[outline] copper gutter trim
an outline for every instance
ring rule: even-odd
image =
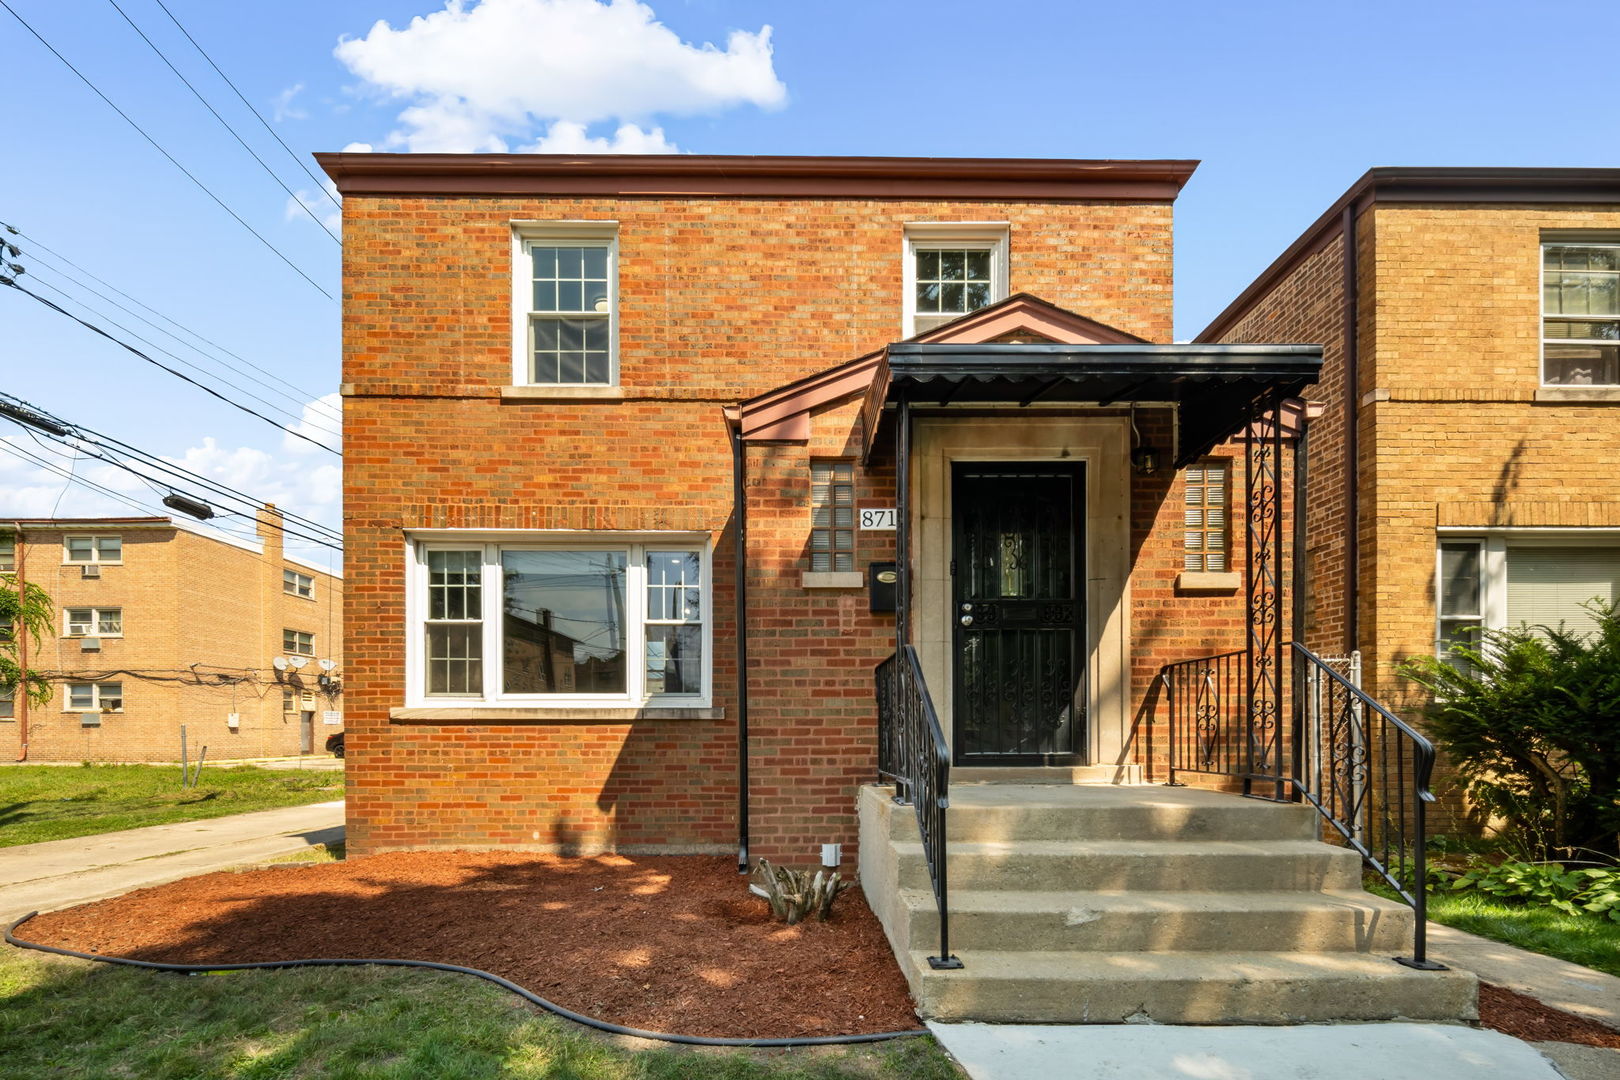
[[[1173,201],[1199,162],[1179,159],[1133,160],[856,157],[771,156],[319,153],[314,156],[343,194],[608,194],[651,197],[752,196],[782,197],[830,196],[1067,199]]]
[[[1620,202],[1620,169],[1592,168],[1566,168],[1378,167],[1367,171],[1192,340],[1200,343],[1215,342],[1303,260],[1318,251],[1340,233],[1347,208],[1353,218],[1374,203],[1392,204],[1453,203],[1546,203],[1563,204]]]

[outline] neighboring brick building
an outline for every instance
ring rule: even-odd
[[[1320,364],[1312,348],[1154,346],[1171,335],[1171,206],[1192,162],[331,154],[318,158],[344,196],[344,335],[348,824],[351,850],[492,845],[568,850],[745,852],[804,864],[822,842],[855,843],[855,788],[877,775],[874,666],[896,651],[896,616],[874,594],[911,587],[902,612],[961,766],[1062,767],[1103,782],[1133,777],[1152,760],[1151,686],[1163,662],[1243,647],[1240,532],[1225,508],[1248,497],[1224,439],[1245,428],[1258,401],[1299,392]],[[991,600],[952,593],[952,546],[981,544]],[[890,574],[899,525],[912,536],[910,571]],[[1218,457],[1190,488],[1170,463]],[[739,605],[745,608],[746,680],[738,685]],[[897,431],[914,466],[897,491]],[[1015,522],[990,520],[1003,502],[1032,512]],[[746,519],[744,574],[737,573],[737,537]]]
[[[1417,689],[1394,673],[1404,657],[1443,651],[1447,639],[1472,627],[1577,622],[1591,597],[1620,601],[1620,480],[1609,466],[1620,450],[1620,266],[1620,169],[1430,169],[1380,168],[1365,174],[1198,337],[1201,342],[1291,341],[1323,344],[1326,365],[1312,395],[1326,406],[1310,437],[1308,643],[1323,652],[1363,651],[1368,689],[1393,704],[1415,704]]]
[[[35,761],[179,761],[183,725],[193,760],[206,744],[210,760],[323,753],[326,736],[338,730],[342,707],[342,577],[284,554],[279,514],[267,506],[258,516],[256,542],[205,534],[181,520],[157,517],[0,521],[0,570],[45,589],[56,609],[55,627],[37,648],[30,642],[29,668],[48,673],[56,693],[46,704],[24,704],[12,694],[0,699],[0,742],[8,755]]]

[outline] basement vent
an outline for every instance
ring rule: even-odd
[[[87,579],[99,578],[101,575],[101,569],[98,565],[89,564],[81,566],[81,574],[82,578]]]
[[[101,639],[94,637],[81,638],[81,650],[84,652],[97,652],[101,651]]]

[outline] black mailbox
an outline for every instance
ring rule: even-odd
[[[871,562],[868,571],[869,601],[869,611],[873,613],[893,613],[896,609],[897,583],[897,563],[891,562]]]

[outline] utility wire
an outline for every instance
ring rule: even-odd
[[[21,286],[12,278],[0,275],[0,283],[16,290],[115,343],[136,356],[188,383],[197,387],[211,396],[276,428],[338,457],[342,457],[342,452],[281,424],[269,417],[164,364],[116,337],[102,328],[75,315],[51,301]],[[5,6],[5,0],[0,0],[0,6]]]
[[[232,126],[209,102],[119,5],[116,0],[108,0],[109,3],[184,85],[291,199],[335,242],[341,246],[341,240],[250,146]]]
[[[317,395],[288,381],[204,336],[129,294],[50,247],[32,235],[8,223],[0,222],[0,227],[27,241],[30,247],[42,250],[120,296],[199,341],[240,362],[301,395],[300,400],[318,404],[332,414],[334,419],[341,419],[341,414],[320,401],[321,395]],[[69,276],[54,267],[50,267],[65,276]]]
[[[263,245],[319,292],[330,300],[336,299],[333,295],[295,264],[183,165],[81,72],[30,24],[19,15],[7,0],[0,0],[0,5],[9,13],[104,102],[132,127],[156,150]]]
[[[290,148],[258,110],[249,101],[161,0],[154,1],[220,77],[232,90],[244,106],[248,108],[264,127],[311,180],[327,199],[340,209],[342,204],[326,187],[326,183],[312,172],[302,158]]]

